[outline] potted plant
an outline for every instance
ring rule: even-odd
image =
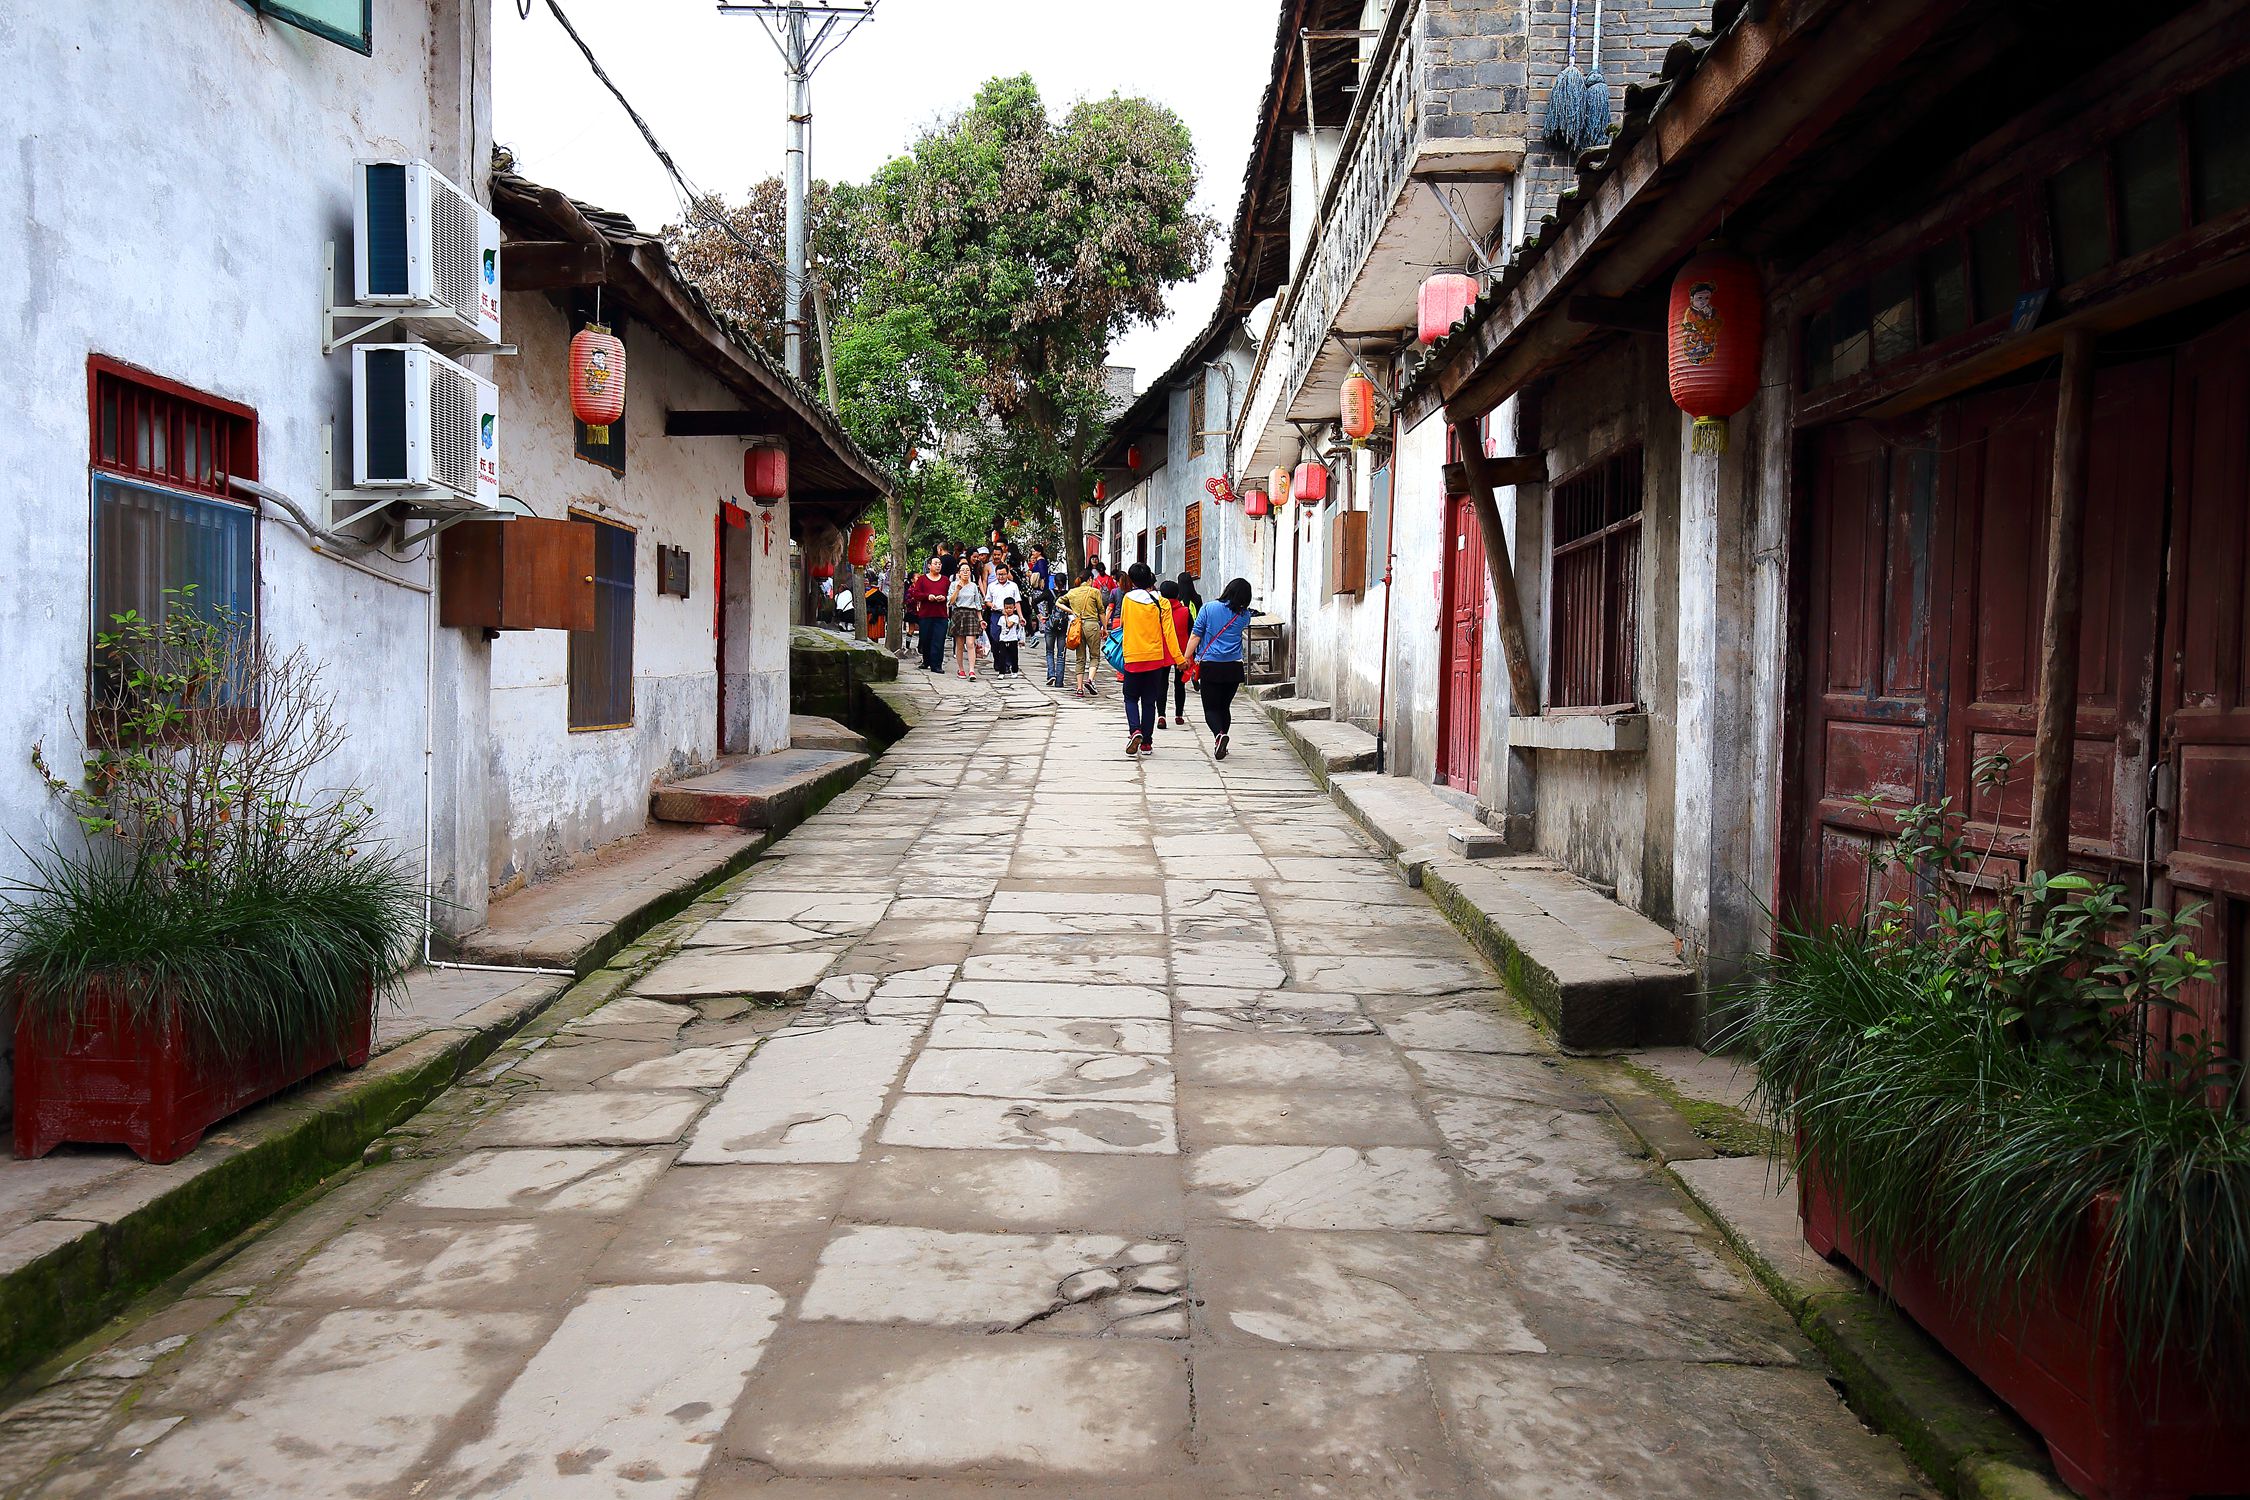
[[[150,1162],[171,1161],[193,1148],[211,1123],[339,1061],[355,1067],[369,1055],[374,1004],[397,987],[422,917],[420,888],[395,856],[372,847],[367,804],[356,790],[320,786],[316,774],[344,740],[317,668],[302,651],[280,658],[256,640],[243,619],[184,590],[170,592],[160,619],[123,614],[95,639],[93,704],[80,776],[62,780],[35,745],[33,765],[75,816],[82,837],[31,857],[32,874],[0,894],[0,993],[15,1007],[13,1081],[16,1152],[37,1157],[64,1141],[124,1143]]]
[[[2129,911],[2122,889],[2069,874],[1995,883],[1943,803],[1901,813],[1899,839],[1869,874],[1897,899],[1875,902],[1863,923],[1783,931],[1773,958],[1753,982],[1746,1031],[1759,1056],[1759,1100],[1772,1125],[1795,1144],[1804,1235],[1816,1251],[1849,1260],[2042,1435],[2062,1478],[2083,1494],[2121,1499],[2239,1492],[2250,1485],[2250,1135],[2241,1067],[2185,1025],[2179,1042],[2153,1045],[2150,1018],[2188,1011],[2181,992],[2215,974],[2190,946],[2196,912]]]

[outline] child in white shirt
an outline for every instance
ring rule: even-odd
[[[1020,672],[1019,659],[1020,646],[1026,635],[1026,628],[1018,599],[1011,598],[1004,601],[998,627],[998,639],[995,645],[995,670],[1000,675],[1016,675]]]

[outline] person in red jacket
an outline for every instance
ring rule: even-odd
[[[1171,613],[1176,639],[1184,643],[1190,636],[1192,627],[1192,613],[1188,605],[1180,599],[1178,584],[1166,580],[1159,586],[1159,593]],[[1191,663],[1184,661],[1170,669],[1169,675],[1174,699],[1172,716],[1185,726],[1184,706]],[[1160,690],[1157,706],[1156,729],[1169,728],[1169,721],[1165,714],[1164,695]]]
[[[942,560],[934,556],[929,561],[923,574],[916,576],[908,587],[905,606],[918,624],[920,650],[924,671],[941,671],[947,627],[946,598],[950,581],[944,576]]]

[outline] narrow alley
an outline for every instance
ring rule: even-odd
[[[1402,885],[1254,712],[1222,764],[1202,731],[1170,730],[1138,765],[1118,755],[1114,698],[1082,705],[1032,686],[906,674],[926,717],[862,782],[717,893],[577,988],[466,1085],[379,1143],[378,1158],[138,1315],[27,1403],[46,1412],[55,1463],[11,1493],[52,1497],[832,1496],[1893,1497],[1925,1494],[1899,1453],[1840,1404],[1815,1353],[1421,894]]]

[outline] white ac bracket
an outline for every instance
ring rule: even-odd
[[[336,301],[337,242],[330,240],[325,245],[321,303],[322,353],[331,355],[384,328],[427,317],[426,312],[416,309],[387,310]],[[519,351],[515,344],[473,341],[459,342],[421,337],[416,339],[451,355],[516,355]]]
[[[322,495],[325,529],[334,534],[395,506],[403,508],[407,515],[430,520],[433,524],[412,532],[402,530],[398,543],[403,546],[434,536],[465,520],[510,520],[520,513],[519,504],[512,502],[502,511],[475,507],[464,510],[459,495],[443,489],[363,489],[335,485],[335,422],[323,422],[321,449]]]

